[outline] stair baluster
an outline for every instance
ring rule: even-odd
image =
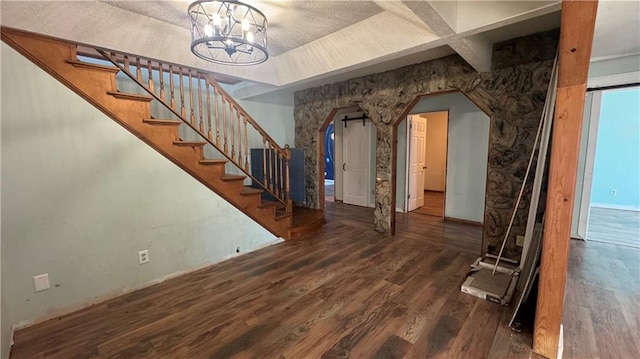
[[[154,92],[153,73],[152,68],[152,64],[151,60],[147,60],[148,81],[148,83],[149,91]]]
[[[191,125],[195,127],[194,103],[193,92],[193,87],[192,72],[190,68],[188,71],[189,86],[188,84],[190,103],[190,119]]]
[[[211,116],[210,85],[209,83],[205,83],[206,87],[206,102],[207,112],[207,126],[208,130],[207,134],[210,141],[213,141],[212,126]]]
[[[174,77],[173,66],[169,64],[169,80],[170,100],[170,104],[171,108],[175,110],[176,109],[175,92]]]

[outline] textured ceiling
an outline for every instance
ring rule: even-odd
[[[269,59],[263,64],[246,67],[219,66],[196,58],[189,50],[190,36],[186,10],[191,1],[1,1],[2,25],[95,46],[136,54],[168,62],[178,63],[203,69],[240,81],[233,89],[237,98],[251,98],[276,91],[299,89],[390,69],[456,53],[480,73],[490,68],[493,43],[558,27],[561,4],[559,0],[521,1],[403,1],[399,0],[307,1],[269,1],[245,0],[265,13],[269,22]],[[600,0],[592,58],[600,59],[640,53],[640,4],[637,0],[631,1]]]
[[[375,2],[365,1],[287,1],[245,1],[245,3],[255,6],[264,13],[269,22],[269,52],[271,56],[276,56],[330,34],[366,19],[383,11]],[[189,30],[189,19],[187,13],[187,8],[192,1],[120,1],[100,0],[105,4],[146,16],[184,28]]]

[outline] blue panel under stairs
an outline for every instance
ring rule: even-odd
[[[289,163],[290,181],[290,186],[291,198],[294,203],[304,203],[305,199],[305,184],[304,161],[304,154],[303,149],[291,148],[291,159]],[[263,149],[251,149],[251,173],[258,181],[263,181],[264,177],[264,170],[263,159],[267,159],[267,164],[271,164],[271,172],[267,166],[267,173],[276,173],[276,165],[274,159],[274,152],[271,150],[267,150],[267,155],[263,156]],[[261,197],[265,200],[276,200],[269,193],[265,192]],[[257,188],[263,188],[259,185],[253,182],[252,187]],[[279,184],[280,175],[273,179]],[[279,167],[277,172],[280,173]]]

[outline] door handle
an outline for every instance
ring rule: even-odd
[[[342,169],[344,170],[342,171],[346,171],[346,167],[345,169],[346,163],[343,163]]]
[[[427,167],[425,166],[423,166],[423,169],[427,169]]]

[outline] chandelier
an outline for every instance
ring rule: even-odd
[[[252,65],[261,63],[267,60],[268,56],[267,47],[267,20],[263,13],[252,6],[236,1],[201,0],[192,3],[188,8],[191,26],[191,51],[198,57],[211,62],[230,65]]]

